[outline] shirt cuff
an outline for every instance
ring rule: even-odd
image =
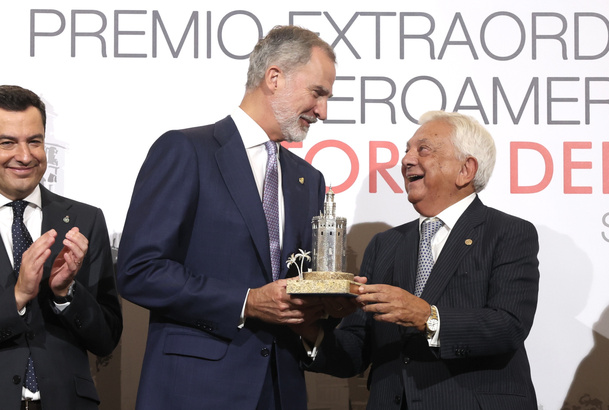
[[[436,332],[434,334],[432,338],[428,339],[429,348],[430,347],[440,347],[440,341],[439,337],[440,331],[440,314],[438,309],[436,307],[436,310],[438,318],[438,328]]]
[[[54,311],[54,312],[58,314],[62,312],[69,306],[71,302],[69,301],[68,301],[64,303],[60,303],[53,301],[52,307]],[[69,287],[67,295],[68,298],[72,298],[74,293],[74,287],[75,283],[73,280],[71,284]]]
[[[248,289],[246,295],[245,299],[243,303],[240,319],[238,326],[239,329],[243,328],[245,324],[245,310],[247,299],[249,295],[250,289]]]
[[[315,343],[312,349],[311,348],[309,344],[303,339],[301,338],[304,347],[307,353],[307,356],[313,360],[315,360],[316,356],[318,352],[318,349],[324,337],[324,331],[322,327],[320,327]]]

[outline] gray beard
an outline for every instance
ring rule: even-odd
[[[287,142],[301,142],[307,137],[308,127],[302,127],[299,123],[300,116],[295,116],[288,106],[287,100],[290,95],[279,97],[271,102],[271,106],[274,115],[280,127],[281,132]]]

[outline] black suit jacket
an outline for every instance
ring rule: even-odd
[[[327,372],[344,378],[363,372],[372,363],[369,379],[370,396],[367,409],[400,409],[402,398],[406,399],[407,409],[452,410],[487,409],[491,410],[538,409],[524,343],[532,325],[537,302],[538,286],[538,238],[534,226],[528,222],[484,206],[477,197],[456,223],[432,271],[421,297],[438,308],[440,317],[440,348],[430,348],[424,336],[415,329],[377,321],[360,311],[344,319],[338,330],[327,329],[320,351],[309,370]],[[417,220],[374,236],[365,253],[360,273],[369,278],[369,283],[382,283],[397,286],[413,293],[416,277],[419,230]]]
[[[43,219],[42,233],[54,228],[59,234],[51,249],[52,253],[46,262],[38,296],[28,304],[24,318],[18,315],[14,294],[15,276],[4,245],[0,246],[0,408],[11,410],[20,408],[23,379],[28,356],[32,355],[44,410],[96,409],[99,399],[91,376],[87,351],[100,356],[109,355],[117,345],[122,331],[122,319],[116,286],[109,239],[104,218],[100,209],[56,195],[41,186]],[[48,282],[51,267],[56,257],[63,247],[62,241],[68,231],[76,225],[89,241],[89,248],[76,278],[73,301],[60,315],[52,310],[51,292]]]
[[[118,280],[122,296],[150,310],[150,325],[136,408],[144,410],[183,408],[236,409],[255,409],[261,395],[273,392],[264,384],[269,366],[275,364],[279,382],[277,389],[284,409],[306,409],[304,374],[298,365],[302,351],[299,339],[287,326],[272,325],[249,318],[241,330],[238,326],[248,288],[260,287],[272,281],[268,230],[260,197],[242,139],[232,119],[228,117],[212,125],[168,132],[158,139],[150,150],[137,179],[121,240],[118,261]],[[285,214],[282,261],[300,249],[311,249],[311,218],[318,214],[323,205],[325,186],[322,174],[306,162],[281,146],[280,157]],[[291,272],[283,261],[280,278],[296,275],[294,267]]]

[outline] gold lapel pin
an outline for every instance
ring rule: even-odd
[[[468,246],[472,245],[473,242],[472,239],[466,239],[465,242],[466,245]]]
[[[70,218],[67,214],[63,219],[64,224],[65,223],[69,223],[70,222]]]
[[[302,184],[304,184],[304,177],[300,177],[299,179],[299,183]]]

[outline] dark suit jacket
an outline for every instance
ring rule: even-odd
[[[274,349],[283,408],[306,409],[304,377],[299,365],[301,349],[298,338],[286,326],[273,326],[249,319],[241,330],[238,326],[248,288],[257,288],[272,281],[268,232],[260,198],[242,140],[232,119],[228,117],[215,124],[167,133],[158,139],[150,150],[137,179],[119,250],[118,265],[118,280],[121,293],[125,298],[150,310],[149,331],[136,408],[145,410],[195,408],[226,409],[255,409]],[[309,164],[281,147],[280,156],[285,212],[282,260],[300,249],[311,249],[311,220],[323,206],[325,183],[321,174]],[[294,274],[282,263],[281,277]]]
[[[348,377],[363,372],[371,362],[369,409],[400,409],[402,397],[406,398],[408,409],[451,410],[487,409],[491,410],[538,409],[524,343],[532,325],[537,302],[538,286],[538,238],[534,226],[528,222],[487,207],[477,197],[455,225],[432,271],[421,297],[438,308],[440,317],[440,348],[430,348],[424,336],[415,329],[377,321],[359,311],[341,322],[340,330],[327,329],[320,351],[310,370],[327,372],[342,377]],[[382,283],[398,286],[412,293],[415,285],[419,236],[418,221],[414,221],[374,236],[365,253],[360,273],[369,278],[369,283]]]
[[[102,210],[53,194],[41,185],[43,218],[42,233],[54,228],[58,235],[46,262],[38,296],[27,305],[25,318],[18,315],[14,293],[16,278],[4,245],[0,245],[0,405],[4,409],[19,409],[24,375],[28,356],[32,355],[44,410],[97,409],[99,399],[91,376],[87,351],[100,356],[109,355],[117,345],[122,331],[122,319],[116,286],[108,234]],[[53,311],[48,280],[52,264],[63,247],[62,241],[68,231],[75,225],[89,241],[89,248],[81,268],[77,274],[72,303],[59,315]]]

